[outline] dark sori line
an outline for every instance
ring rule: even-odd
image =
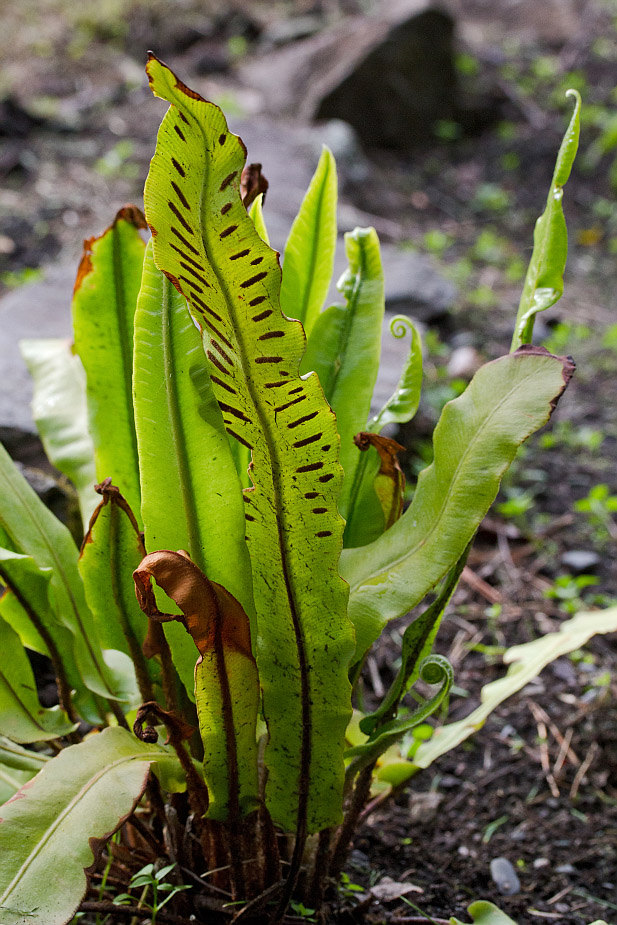
[[[180,261],[180,266],[192,275],[197,281],[203,285],[207,285],[205,281],[195,268],[193,268],[190,264]]]
[[[249,443],[238,434],[229,427],[227,427],[228,433],[235,438],[239,442],[247,448],[252,451],[253,448],[251,444]]]
[[[181,119],[184,123],[188,125],[189,123],[190,125],[189,120],[185,114],[180,110],[178,110],[178,114]]]
[[[318,507],[320,508],[316,508],[312,509],[312,513],[317,514],[323,514],[328,512],[328,509],[324,507]]]
[[[186,143],[186,139],[182,131],[178,125],[174,125],[174,129],[177,134],[182,141]]]
[[[215,376],[211,375],[210,377],[211,381],[218,385],[230,393],[236,395],[237,391],[227,383]]]
[[[230,372],[218,359],[209,349],[206,353],[207,356],[213,364],[221,372],[226,375],[230,375]]]
[[[260,304],[266,300],[266,296],[259,296],[249,301],[249,306],[253,307]],[[254,317],[253,320],[260,320],[272,314],[272,310],[268,310],[263,312],[259,315]]]
[[[170,226],[170,230],[191,252],[197,256],[201,256],[199,252],[174,226]]]
[[[324,483],[329,481],[334,478],[334,474],[330,473],[319,477],[317,481]]]
[[[252,317],[252,322],[259,322],[263,320],[268,317],[272,314],[272,310],[268,309]],[[254,304],[252,302],[248,304]]]
[[[263,271],[257,274],[241,283],[241,288],[248,288],[254,285],[263,279],[267,276],[267,271]]]
[[[219,331],[217,327],[208,318],[204,317],[204,321],[208,328],[227,345],[230,350],[234,350],[233,346],[223,333]],[[218,346],[212,338],[212,342],[218,348]],[[225,355],[225,359],[228,359],[227,355]],[[227,360],[230,362],[232,360]]]
[[[285,331],[271,331],[263,334],[258,337],[258,340],[262,341],[274,338],[285,337]]]
[[[318,497],[319,497],[320,493],[315,491],[311,491],[304,494],[305,499],[314,499]]]
[[[204,268],[196,261],[188,255],[180,248],[173,243],[174,242],[169,242],[169,246],[184,260],[191,264],[197,269],[203,271]]]
[[[319,469],[323,468],[323,462],[317,462],[315,463],[307,464],[297,468],[295,473],[301,473],[319,470]]]
[[[313,419],[318,415],[319,411],[314,411],[300,418],[295,421],[288,424],[287,426],[290,430],[304,423]]]
[[[196,303],[206,312],[220,322],[223,320],[221,316],[213,310],[205,303],[200,299],[194,296],[193,301]]]
[[[238,409],[223,402],[219,402],[219,406],[222,412],[226,412],[231,414],[244,422],[248,423],[252,423],[250,418],[246,416],[244,412]]]
[[[250,249],[245,249],[233,255],[230,255],[229,259],[232,260],[236,260],[240,258],[244,257],[250,254]]]
[[[219,238],[222,239],[226,238],[236,230],[238,226],[236,225],[232,225],[230,226],[219,233]]]
[[[233,180],[237,174],[237,170],[229,174],[222,182],[219,189],[222,193],[225,189]]]
[[[225,142],[227,138],[227,134],[223,133],[219,136],[219,138],[218,140],[220,145],[223,145]]]
[[[229,202],[222,207],[221,206],[220,213],[221,215],[225,215],[232,207],[233,203]]]
[[[332,531],[320,531],[315,534],[316,537],[327,537],[332,535]]]
[[[290,401],[285,404],[275,408],[275,414],[281,413],[281,412],[298,403],[306,399],[306,395],[302,395]]]
[[[199,286],[192,280],[188,278],[182,274],[178,275],[178,279],[183,281],[193,289],[200,294],[203,294],[203,289]],[[189,295],[192,299],[192,293],[189,293]]]
[[[211,344],[218,352],[225,361],[231,365],[233,365],[233,361],[219,344],[217,341],[211,338]],[[229,345],[230,349],[234,349]],[[227,340],[226,343],[230,343]]]
[[[295,388],[288,393],[290,395],[295,394],[302,391],[303,387],[301,386],[297,388]]]
[[[280,356],[272,356],[268,357],[258,357],[253,361],[257,364],[271,364],[280,362],[284,359]]]
[[[183,207],[189,211],[191,211],[191,207],[184,194],[178,185],[172,179],[171,185],[179,199]]]
[[[184,169],[181,165],[176,159],[172,157],[171,162],[174,167],[181,177],[185,178],[186,174]]]
[[[263,256],[260,256],[250,262],[252,266],[260,264],[263,260],[264,259]]]
[[[191,226],[173,202],[168,201],[168,206],[170,210],[176,217],[187,232],[194,236],[195,233]]]
[[[292,443],[294,448],[300,448],[308,445],[319,440],[323,434],[319,433]]]
[[[284,380],[282,381],[266,383],[264,385],[265,388],[273,389],[274,388],[279,388],[288,384],[290,384],[289,383],[288,379],[287,381]]]

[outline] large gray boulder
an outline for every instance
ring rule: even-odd
[[[435,121],[455,118],[457,110],[457,86],[453,47],[454,21],[443,5],[427,0],[387,0],[376,7],[372,15],[351,17],[315,36],[248,63],[239,71],[243,82],[262,93],[265,107],[269,113],[292,115],[304,120],[341,119],[353,125],[365,146],[408,149],[431,136]]]

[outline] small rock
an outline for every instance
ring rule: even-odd
[[[369,856],[359,849],[353,849],[350,854],[349,859],[350,866],[359,871],[366,871],[370,870],[371,864]]]
[[[534,869],[540,869],[545,867],[549,865],[550,863],[549,859],[541,857],[534,859],[533,864]]]
[[[450,377],[455,378],[470,379],[482,364],[482,359],[476,349],[471,346],[462,346],[455,349],[451,355],[447,367],[447,372]]]
[[[514,867],[508,859],[501,857],[493,859],[490,864],[490,868],[491,876],[501,894],[509,896],[517,894],[520,890],[520,881]]]
[[[323,19],[315,15],[300,16],[278,19],[266,26],[260,37],[260,46],[268,48],[286,45],[309,37],[319,32],[323,26]]]
[[[569,874],[575,873],[575,867],[571,864],[567,863],[557,866],[555,869],[556,873]]]
[[[444,798],[442,794],[432,791],[427,792],[412,792],[410,800],[410,821],[418,825],[422,825],[431,821],[436,817],[439,807]]]
[[[600,556],[592,550],[569,550],[561,556],[561,564],[565,567],[579,573],[584,573],[595,569],[600,563]]]
[[[577,675],[571,661],[566,658],[560,658],[551,665],[551,669],[554,676],[571,686],[575,684],[577,679]]]

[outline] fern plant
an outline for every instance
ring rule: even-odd
[[[144,864],[161,863],[177,888],[168,904],[179,914],[259,922],[281,922],[292,899],[317,910],[342,869],[349,844],[384,754],[433,713],[449,692],[453,672],[446,661],[430,650],[478,528],[519,445],[547,421],[573,372],[573,361],[532,345],[533,316],[560,295],[567,247],[560,198],[577,148],[580,99],[562,145],[545,213],[540,219],[511,353],[482,367],[461,396],[446,406],[434,434],[434,461],[419,477],[411,504],[403,514],[404,479],[397,461],[398,444],[380,433],[386,424],[410,421],[418,406],[423,365],[419,336],[409,318],[394,319],[394,336],[411,333],[410,351],[396,391],[379,413],[370,416],[385,305],[378,239],[372,229],[357,229],[345,237],[349,268],[339,285],[344,302],[322,310],[331,277],[336,234],[336,173],[332,155],[325,150],[286,246],[282,270],[268,240],[262,209],[265,182],[216,106],[204,100],[152,54],[146,67],[153,93],[169,103],[145,187],[145,219],[135,207],[122,208],[107,232],[86,242],[73,299],[74,347],[64,342],[28,341],[23,350],[35,381],[35,417],[49,458],[76,486],[86,533],[79,553],[68,531],[41,503],[2,450],[0,454],[0,577],[7,590],[0,601],[0,797],[9,799],[0,810],[0,909],[4,925],[64,925],[77,912],[113,912],[104,886],[83,896],[103,848],[109,869],[126,887]],[[404,631],[401,670],[380,707],[352,719],[352,696],[365,656],[388,622],[417,607],[432,592],[436,597]],[[57,675],[59,706],[42,708],[24,647],[49,656]],[[420,678],[436,691],[407,710],[403,698]]]

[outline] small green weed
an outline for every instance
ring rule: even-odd
[[[134,890],[142,888],[142,892],[137,904],[139,908],[148,911],[151,915],[151,924],[155,925],[158,912],[175,896],[180,892],[190,889],[190,885],[177,885],[164,880],[171,871],[177,865],[174,863],[163,867],[156,872],[153,864],[146,865],[131,878],[129,889]],[[131,905],[135,898],[128,893],[123,893],[115,897],[114,904],[119,905]]]
[[[617,495],[610,494],[609,486],[603,482],[592,487],[587,496],[574,503],[574,510],[586,514],[594,533],[594,538],[599,542],[605,542],[607,538],[617,539],[617,525],[612,515],[617,512]]]

